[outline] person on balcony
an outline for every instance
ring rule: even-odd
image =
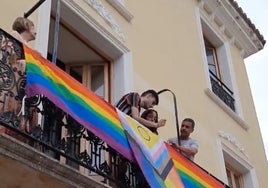
[[[159,100],[157,92],[154,90],[147,90],[140,95],[136,92],[131,92],[127,94],[124,95],[115,105],[115,107],[122,111],[124,113],[130,116],[141,124],[148,128],[154,128],[156,129],[160,127],[165,126],[166,120],[162,119],[158,121],[157,122],[145,119],[140,116],[140,112],[141,108],[145,109],[146,110],[153,107],[158,104]],[[124,157],[120,157],[116,160],[118,160],[118,170],[116,174],[116,177],[123,183],[127,182],[126,174],[128,166],[127,161]],[[146,180],[145,183],[142,179],[140,180],[142,184],[147,185]],[[141,174],[139,169],[136,173]]]
[[[141,108],[145,109],[146,110],[153,107],[158,104],[159,100],[157,92],[154,90],[147,90],[140,95],[136,92],[132,92],[125,95],[114,105],[120,110],[126,114],[130,116],[141,124],[148,128],[158,128],[164,126],[165,126],[166,121],[165,119],[161,119],[157,122],[148,121],[140,116],[140,112]]]
[[[156,110],[152,109],[148,109],[144,111],[141,115],[141,117],[149,121],[153,122],[158,123],[158,112]],[[157,128],[153,127],[148,127],[149,130],[155,134],[158,135],[158,133]]]
[[[31,41],[35,40],[36,36],[36,32],[35,30],[34,23],[30,20],[26,18],[22,17],[19,17],[15,19],[12,26],[12,30],[10,34],[15,38],[21,42],[25,44],[26,44]]]
[[[0,97],[0,101],[3,101],[3,108],[1,105],[0,116],[3,118],[13,119],[13,121],[17,120],[19,122],[18,127],[22,132],[26,133],[30,133],[30,125],[37,125],[37,115],[33,115],[35,111],[30,115],[25,112],[24,103],[24,95],[21,96],[22,92],[18,90],[21,89],[22,85],[16,85],[24,82],[20,80],[25,80],[25,59],[20,59],[15,50],[15,44],[13,44],[13,40],[5,39],[8,40],[0,45],[1,49],[5,49],[9,52],[10,56],[7,61],[6,65],[10,67],[10,70],[15,70],[13,71],[14,81],[13,85],[9,91],[3,91],[8,93],[9,92],[13,94],[13,95],[8,94],[4,94]],[[28,44],[28,42],[35,40],[36,36],[35,28],[33,22],[26,18],[21,17],[17,17],[12,25],[12,30],[9,34],[20,42],[24,44]],[[22,141],[26,140],[13,131],[9,130],[5,128],[0,128],[0,131],[8,134]],[[26,117],[31,117],[30,122]],[[3,46],[5,44],[9,45]]]
[[[171,145],[174,148],[185,156],[189,159],[193,161],[194,160],[194,156],[197,154],[198,150],[198,145],[197,141],[191,138],[190,139],[190,134],[194,131],[195,123],[193,119],[189,118],[185,118],[182,122],[180,130],[180,146],[178,143],[178,139],[177,137],[173,138],[170,138],[168,141]]]

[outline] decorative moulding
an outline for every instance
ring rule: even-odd
[[[103,39],[107,39],[117,50],[115,51],[119,50],[121,55],[118,56],[114,54],[110,56],[112,59],[116,59],[124,53],[128,53],[130,51],[120,38],[116,36],[109,31],[102,25],[96,20],[85,10],[79,5],[77,4],[76,0],[69,0],[67,1],[63,1],[63,3],[77,14],[88,23],[89,27],[94,29],[96,31],[101,35],[103,36]],[[98,42],[102,43],[103,41],[98,40]],[[105,48],[103,45],[102,48]]]
[[[234,146],[238,149],[239,153],[240,152],[248,159],[249,157],[245,152],[244,146],[243,148],[242,146],[237,140],[234,136],[229,133],[227,133],[223,131],[219,131],[218,133],[220,137],[228,141]]]
[[[206,17],[207,21],[208,19],[212,25],[216,25],[219,29],[223,35],[230,39],[235,38],[236,44],[240,45],[235,45],[241,52],[242,57],[245,58],[252,54],[256,53],[258,51],[263,48],[263,46],[251,27],[250,27],[229,2],[228,0],[198,0],[198,6],[202,15]]]
[[[94,9],[109,25],[115,32],[120,38],[123,41],[125,41],[125,37],[116,21],[112,15],[103,5],[100,1],[101,0],[84,0],[85,4],[86,3]]]
[[[126,8],[119,0],[106,0],[109,4],[115,8],[129,23],[133,18],[134,17]]]

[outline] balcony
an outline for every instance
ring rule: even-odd
[[[90,100],[103,105],[103,109],[99,106],[88,107],[76,106],[87,100],[83,93],[71,92],[72,88],[68,85],[67,90],[62,92],[63,85],[59,84],[59,95],[62,94],[62,98],[55,98],[52,91],[56,92],[49,81],[40,88],[40,93],[31,97],[26,95],[26,78],[29,83],[29,77],[36,76],[36,69],[27,68],[25,73],[25,65],[29,58],[26,53],[27,48],[4,31],[0,30],[1,49],[0,54],[0,155],[1,184],[7,187],[13,187],[17,186],[28,187],[131,187],[149,187],[145,177],[152,183],[147,174],[154,173],[153,179],[162,178],[160,185],[167,185],[165,181],[177,180],[173,182],[182,181],[182,184],[194,182],[195,185],[210,185],[210,187],[227,187],[226,185],[197,165],[184,157],[163,142],[160,143],[166,151],[170,153],[165,159],[169,159],[167,165],[160,169],[154,167],[142,151],[139,158],[134,158],[135,152],[130,150],[129,142],[125,132],[120,123],[122,117],[126,123],[134,121],[114,109],[111,105],[104,101],[93,93],[89,94]],[[186,165],[189,169],[183,171],[184,177],[180,180],[178,173],[179,169],[171,161],[181,162],[181,166]],[[72,83],[72,78],[63,72],[59,72],[59,79],[67,79]],[[119,126],[121,130],[111,130],[104,132],[105,126]],[[52,64],[41,64],[45,67],[34,67],[49,74],[51,73],[44,69]],[[91,92],[79,85],[75,86],[85,93]],[[97,111],[102,113],[96,116],[90,112]],[[78,113],[74,114],[72,108],[78,109]],[[70,104],[64,104],[67,96]],[[34,54],[38,57],[36,53],[30,49],[28,50]],[[85,98],[74,98],[80,95]],[[88,119],[80,119],[84,115]],[[98,123],[98,127],[91,126]],[[135,151],[141,152],[143,148]],[[40,57],[40,61],[46,61]],[[72,104],[76,100],[78,104]],[[85,108],[89,113],[85,114]],[[110,143],[108,137],[112,139]],[[124,143],[126,147],[122,147]]]
[[[45,97],[41,95],[29,98],[25,98],[25,89],[26,75],[24,71],[23,61],[24,57],[22,44],[1,29],[0,34],[1,47],[0,78],[0,129],[2,134],[0,135],[1,143],[1,163],[6,163],[14,168],[14,172],[19,172],[20,167],[39,177],[37,185],[42,185],[43,178],[47,178],[51,184],[54,182],[55,187],[77,186],[88,187],[107,187],[107,185],[116,185],[121,187],[123,183],[126,187],[135,187],[136,178],[135,173],[139,168],[134,163],[126,162],[127,172],[119,179],[119,169],[118,167],[121,157],[119,153],[109,147],[106,143],[89,131],[87,130],[70,116],[57,107]],[[6,183],[13,185],[20,183],[7,180]],[[6,170],[2,169],[1,174],[6,171],[6,176],[10,176]],[[12,173],[14,177],[20,174]],[[47,188],[47,185],[42,186]]]
[[[210,75],[210,79],[212,88],[212,91],[231,109],[235,112],[235,99],[233,97],[233,92],[219,79],[217,77],[213,72],[209,70]]]

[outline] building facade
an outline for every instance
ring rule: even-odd
[[[141,92],[150,88],[158,90],[169,89],[176,95],[177,100],[179,121],[188,116],[196,120],[196,127],[192,137],[199,141],[199,151],[195,159],[196,163],[225,183],[235,188],[257,188],[268,187],[268,181],[265,177],[268,172],[268,167],[263,144],[247,76],[244,59],[264,48],[265,40],[250,20],[234,0],[196,0],[180,1],[148,0],[140,2],[125,0],[47,0],[28,18],[35,22],[37,33],[37,38],[30,46],[52,61],[55,56],[55,62],[69,74],[107,101],[113,104],[124,94],[130,91],[136,91]],[[10,31],[12,22],[17,16],[21,16],[37,2],[30,0],[26,2],[17,0],[16,2],[5,0],[1,2],[1,26],[6,32]],[[160,102],[157,108],[160,116],[167,119],[167,125],[159,130],[160,136],[165,139],[176,136],[176,124],[174,120],[174,108],[172,95],[163,92],[160,96]],[[52,177],[51,182],[60,181],[57,187],[67,179],[55,181]],[[106,186],[100,183],[99,186]]]

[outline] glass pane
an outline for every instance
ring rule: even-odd
[[[209,69],[216,77],[217,75],[216,66],[209,65]]]
[[[216,68],[214,53],[213,49],[207,48],[206,49],[207,63],[208,63],[209,69],[214,75],[217,75]]]
[[[235,182],[236,188],[241,188],[240,181],[240,177],[236,175],[234,175]]]
[[[74,78],[81,83],[82,83],[83,79],[82,80],[83,76],[82,74],[83,72],[83,67],[81,66],[73,66],[71,67],[70,68],[70,75]]]
[[[104,90],[105,92],[104,87],[104,66],[91,66],[91,90],[101,97],[104,98],[105,95]]]
[[[226,170],[227,176],[229,187],[232,188],[232,180],[230,171],[227,169]]]
[[[215,65],[214,56],[214,54],[213,49],[206,48],[206,52],[207,60],[209,65]]]

